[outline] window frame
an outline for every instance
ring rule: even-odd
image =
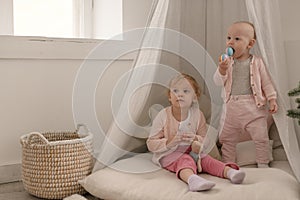
[[[0,10],[0,35],[4,35],[18,37],[49,38],[52,40],[56,38],[61,39],[71,39],[75,41],[80,40],[78,41],[93,40],[99,40],[110,39],[108,38],[95,38],[94,22],[95,22],[94,18],[98,16],[95,16],[94,0],[73,0],[73,12],[74,10],[73,17],[75,22],[73,26],[74,37],[58,37],[28,36],[18,36],[14,35],[13,30],[13,25],[14,21],[13,16],[13,0],[1,0],[0,5],[1,3]],[[120,29],[120,34],[123,30],[123,19],[122,14],[120,14],[121,18],[119,23]],[[114,0],[116,1],[120,1],[121,4],[123,0]],[[106,1],[104,0],[96,0],[99,1]],[[124,38],[118,38],[118,40],[122,39]],[[123,12],[121,8],[120,12]]]

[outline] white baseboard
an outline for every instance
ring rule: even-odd
[[[0,184],[5,183],[13,182],[18,181],[20,181],[22,179],[21,174],[21,164],[10,164],[12,165],[8,165],[0,166]]]

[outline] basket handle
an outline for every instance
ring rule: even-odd
[[[77,124],[76,132],[79,136],[79,131],[81,127],[84,129],[85,133],[89,133],[90,132],[86,125],[84,124]]]
[[[29,145],[32,144],[34,138],[37,138],[45,144],[50,144],[49,142],[41,133],[37,132],[31,132],[28,137],[27,140],[27,142]]]

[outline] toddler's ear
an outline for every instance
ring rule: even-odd
[[[248,47],[249,49],[253,47],[256,42],[256,40],[255,39],[251,39],[248,45]]]

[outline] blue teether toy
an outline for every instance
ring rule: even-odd
[[[234,52],[234,49],[231,47],[227,47],[225,51],[228,56],[232,56]]]
[[[219,58],[219,62],[221,62],[225,60],[225,59],[229,57],[227,54],[222,54]]]
[[[221,62],[225,60],[227,58],[233,55],[234,53],[234,49],[231,47],[227,47],[225,50],[226,54],[222,54],[219,58],[219,62]]]

